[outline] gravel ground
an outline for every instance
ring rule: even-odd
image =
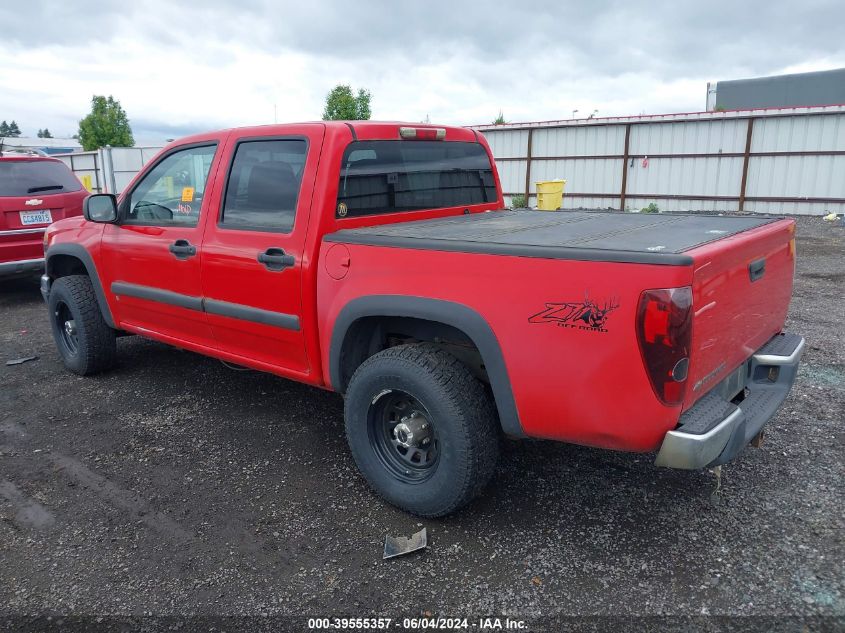
[[[459,514],[443,520],[417,520],[387,505],[368,490],[345,447],[340,396],[259,373],[232,371],[216,361],[133,336],[119,340],[119,366],[105,375],[80,379],[63,370],[53,344],[36,280],[0,281],[0,361],[36,354],[39,360],[0,369],[0,614],[231,615],[486,615],[534,617],[562,615],[790,616],[839,629],[845,616],[843,513],[845,357],[845,230],[812,218],[798,219],[798,269],[788,328],[806,336],[809,345],[792,396],[768,427],[767,441],[724,468],[721,495],[714,497],[714,474],[655,469],[652,455],[624,454],[538,441],[508,442],[496,478],[484,496]],[[408,534],[427,526],[430,546],[424,553],[382,562],[383,536]]]

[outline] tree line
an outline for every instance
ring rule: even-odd
[[[79,139],[84,151],[91,151],[107,145],[114,147],[129,147],[134,145],[134,138],[127,114],[118,101],[111,96],[94,95],[91,102],[91,112],[79,122],[79,131],[74,137]],[[369,120],[371,116],[371,92],[361,87],[356,93],[349,84],[338,84],[326,95],[322,120]],[[10,124],[4,120],[0,125],[0,137],[21,137],[21,132],[17,124],[13,119]],[[53,138],[49,129],[38,129],[37,138]],[[501,110],[492,124],[503,124],[507,123]]]
[[[84,151],[91,151],[107,145],[115,147],[130,147],[134,145],[134,139],[127,114],[118,101],[111,96],[96,95],[92,97],[90,113],[80,120],[78,131],[72,138],[78,139]],[[14,119],[8,123],[5,119],[0,124],[0,137],[15,138],[21,137],[22,133],[18,124]],[[52,134],[48,128],[39,128],[37,132],[37,138],[53,138]]]
[[[21,136],[21,132],[16,121],[12,120],[10,124],[6,122],[8,121],[4,120],[0,124],[0,137],[10,137],[15,138]]]
[[[94,95],[91,101],[91,112],[79,121],[78,133],[73,137],[80,141],[84,151],[91,151],[107,145],[114,147],[130,147],[134,145],[134,138],[127,114],[119,102],[112,96]],[[360,87],[356,93],[349,84],[338,84],[326,95],[322,120],[369,120],[371,116],[371,94],[369,90]],[[0,137],[21,137],[21,130],[14,119],[8,124],[4,119],[0,124]],[[48,128],[38,129],[37,138],[54,138]],[[505,124],[506,120],[501,110],[492,124]]]
[[[13,120],[9,123],[4,119],[0,124],[0,137],[13,138],[19,138],[22,134],[17,122]],[[37,132],[37,138],[53,138],[52,134],[47,127],[43,129],[39,128]]]

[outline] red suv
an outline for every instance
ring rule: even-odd
[[[39,270],[44,267],[43,234],[49,224],[63,218],[81,215],[83,202],[88,193],[70,170],[62,161],[35,153],[17,150],[13,151],[0,151],[0,276]]]

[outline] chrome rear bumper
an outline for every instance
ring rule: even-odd
[[[805,345],[804,339],[796,334],[782,333],[772,338],[746,362],[747,373],[745,398],[737,404],[729,403],[715,388],[681,416],[679,428],[666,433],[655,462],[659,466],[683,469],[697,469],[724,464],[736,457],[774,415],[787,396],[793,384]]]

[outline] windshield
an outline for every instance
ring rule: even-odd
[[[46,195],[78,191],[82,188],[82,184],[64,164],[60,162],[41,160],[23,161],[14,160],[10,161],[0,161],[0,196],[17,196]]]

